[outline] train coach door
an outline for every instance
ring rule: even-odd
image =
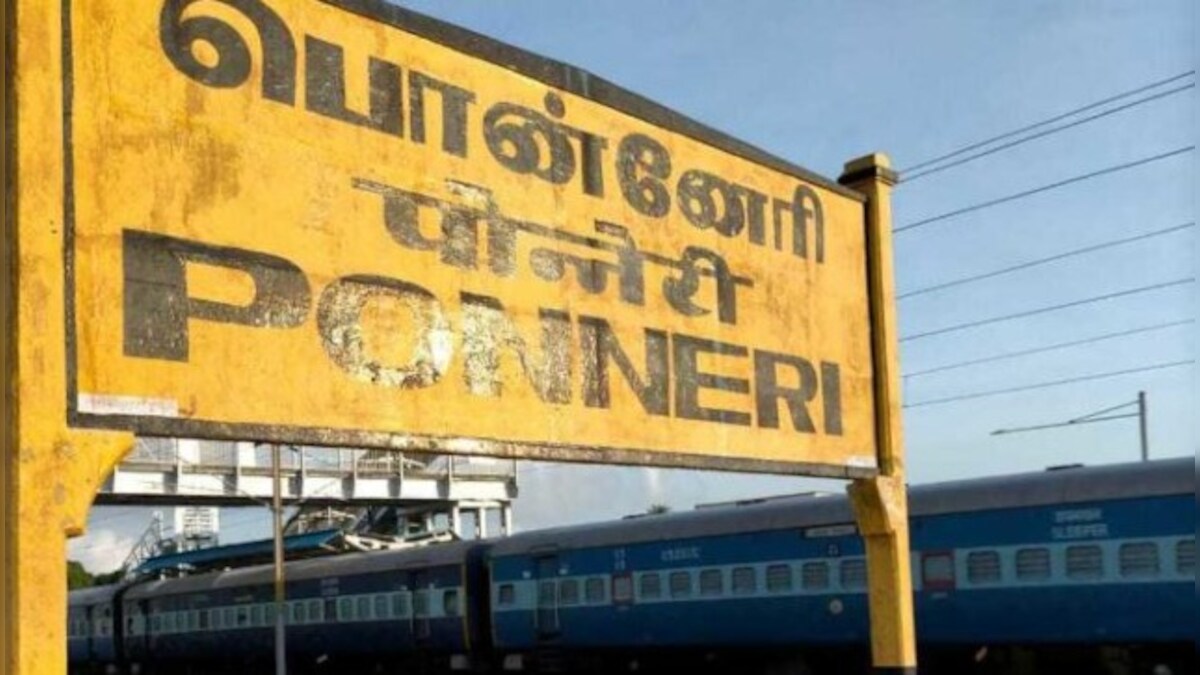
[[[557,556],[545,556],[537,559],[536,568],[536,623],[539,639],[547,639],[558,636],[560,630],[558,604],[557,580],[559,567]]]
[[[414,641],[419,645],[428,642],[431,636],[431,626],[430,622],[432,594],[430,589],[431,577],[427,572],[413,572],[410,577],[412,593],[412,628]]]

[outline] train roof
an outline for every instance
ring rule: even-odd
[[[110,602],[114,596],[122,586],[118,584],[79,589],[70,592],[68,598],[68,606],[87,606]]]
[[[390,551],[381,551],[336,555],[287,563],[285,577],[289,583],[298,581],[417,568],[424,568],[462,564],[472,549],[480,545],[476,542],[452,542],[424,547]],[[126,596],[130,600],[156,596],[198,592],[271,584],[273,580],[273,565],[259,565],[179,578],[143,582],[132,588]]]
[[[1190,457],[1139,463],[1061,469],[916,486],[910,490],[910,510],[913,517],[1097,501],[1195,493],[1195,464]],[[518,555],[537,552],[761,531],[854,523],[848,498],[840,496],[801,496],[726,507],[721,507],[521,533],[493,543],[491,556]]]

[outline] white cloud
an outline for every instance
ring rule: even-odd
[[[136,542],[134,538],[110,529],[100,529],[89,532],[87,536],[68,541],[68,558],[82,563],[88,572],[96,575],[117,570],[123,563]]]

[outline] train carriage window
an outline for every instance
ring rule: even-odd
[[[976,551],[967,554],[967,578],[970,583],[980,585],[998,583],[1002,578],[1001,561],[999,553],[995,551]]]
[[[802,583],[802,587],[806,590],[821,590],[829,588],[830,584],[830,569],[828,564],[824,562],[810,562],[804,564],[801,571]]]
[[[446,617],[455,617],[459,615],[459,595],[458,591],[454,589],[444,591],[442,600],[443,602],[443,612]]]
[[[323,602],[319,599],[314,599],[307,602],[307,611],[309,623],[320,623],[324,621],[324,613]]]
[[[734,595],[750,595],[757,592],[757,572],[755,568],[751,567],[737,567],[732,572],[732,591]]]
[[[392,613],[393,618],[400,619],[408,618],[410,613],[408,603],[407,595],[403,592],[391,593]]]
[[[1123,543],[1119,549],[1118,560],[1120,577],[1150,577],[1160,575],[1160,560],[1157,544],[1150,542]]]
[[[785,564],[768,565],[766,572],[766,583],[767,591],[774,593],[791,592],[793,584],[792,573],[790,566]]]
[[[381,594],[374,595],[374,617],[378,620],[386,620],[391,618],[390,613],[390,605],[388,596]]]
[[[586,602],[590,604],[602,604],[606,602],[607,598],[605,579],[594,577],[586,580],[584,588]]]
[[[302,601],[298,601],[293,604],[292,611],[292,617],[293,623],[299,625],[307,623],[307,617],[306,604]]]
[[[924,588],[936,591],[942,591],[954,588],[956,583],[955,564],[954,552],[936,552],[924,554],[921,560],[922,574],[922,581]]]
[[[1049,550],[1045,548],[1027,548],[1016,551],[1016,576],[1018,580],[1025,581],[1045,580],[1051,578],[1051,559]]]
[[[612,585],[613,602],[616,604],[630,604],[633,600],[633,578],[628,574],[619,574],[613,576]]]
[[[639,590],[640,598],[644,600],[653,600],[658,599],[662,596],[661,581],[661,576],[657,573],[645,573],[640,576],[639,583]]]
[[[164,634],[171,634],[175,632],[176,613],[172,612],[168,612],[164,614],[163,630]]]
[[[277,612],[277,608],[274,602],[265,605],[265,620],[267,625],[272,626],[276,625]]]
[[[722,570],[717,569],[705,569],[700,572],[699,577],[699,596],[718,596],[724,594],[724,583]]]
[[[256,605],[251,608],[251,618],[250,622],[252,626],[264,626],[263,611],[261,605]]]
[[[218,631],[223,629],[222,618],[223,614],[220,609],[213,609],[211,612],[210,622],[212,629]]]
[[[669,575],[669,587],[670,597],[675,598],[685,598],[690,597],[692,590],[692,584],[691,573],[684,571],[674,572]]]
[[[231,630],[235,628],[234,614],[234,610],[231,606],[223,609],[223,624],[227,630]]]
[[[575,579],[565,579],[560,582],[559,589],[559,603],[563,606],[571,606],[579,604],[580,596],[579,582]]]
[[[413,604],[414,615],[418,618],[424,618],[429,616],[429,592],[425,590],[418,590],[414,593]]]
[[[371,620],[371,602],[369,597],[365,596],[358,596],[356,599],[356,618],[359,620]]]
[[[163,630],[163,617],[158,614],[153,614],[151,620],[151,633],[156,635],[161,633]]]
[[[1067,577],[1073,579],[1095,579],[1100,578],[1104,575],[1103,556],[1103,550],[1097,545],[1077,545],[1066,548],[1066,569]]]
[[[867,576],[865,560],[859,559],[849,559],[841,561],[839,568],[839,574],[841,586],[845,589],[854,589],[865,588],[867,584]]]
[[[512,584],[503,584],[499,586],[498,593],[498,599],[497,601],[500,606],[510,606],[515,605],[515,586]]]
[[[202,631],[207,631],[210,627],[210,618],[209,611],[205,610],[198,611],[198,629]],[[132,622],[132,617],[130,617],[130,622]]]
[[[1195,539],[1188,539],[1177,542],[1175,551],[1176,569],[1179,574],[1194,575],[1196,571],[1196,543]]]
[[[354,620],[354,607],[352,598],[348,597],[343,597],[338,599],[337,620],[343,622],[349,622]]]
[[[245,606],[240,606],[236,608],[237,616],[236,620],[238,628],[244,628],[250,623],[250,610]]]

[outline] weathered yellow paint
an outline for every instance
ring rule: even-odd
[[[65,671],[65,536],[81,532],[94,490],[134,440],[129,431],[404,447],[582,460],[754,467],[860,476],[874,475],[879,445],[884,476],[866,499],[856,490],[870,550],[873,589],[890,577],[875,567],[890,560],[896,611],[882,614],[873,602],[877,652],[886,662],[907,663],[912,621],[905,622],[907,532],[883,486],[902,486],[889,242],[868,239],[860,199],[832,185],[715,146],[406,32],[316,1],[249,0],[241,6],[272,8],[296,50],[294,99],[264,96],[263,46],[282,41],[221,1],[9,0],[5,18],[5,120],[3,493],[0,497],[3,672],[14,675],[55,674]],[[203,256],[188,258],[183,304],[192,315],[183,359],[131,353],[162,336],[150,332],[131,342],[127,301],[131,281],[151,290],[165,280],[128,271],[127,229],[272,256],[298,268],[312,295],[301,307],[276,308],[246,325],[211,320],[202,307],[245,308],[269,291]],[[312,113],[305,34],[344,48],[346,108],[369,110],[368,58],[397,65],[406,76],[415,71],[471,90],[468,152],[443,152],[445,121],[436,102],[425,106],[426,142],[413,142],[411,117],[399,137]],[[669,397],[671,415],[650,415],[611,363],[608,408],[583,404],[580,315],[607,320],[635,370],[645,376],[649,330],[733,345],[745,354],[700,353],[698,371],[728,379],[723,391],[697,376],[698,408],[726,410],[748,423],[724,424],[681,417],[677,381]],[[810,188],[824,209],[824,257],[795,255],[786,231],[772,247],[770,218],[760,246],[746,231],[729,237],[692,225],[679,207],[678,179],[693,168],[764,194],[769,209],[800,187]],[[520,106],[550,124],[606,139],[603,195],[583,189],[581,176],[556,184],[500,166],[481,133],[483,113],[501,102]],[[512,274],[493,273],[481,242],[477,265],[446,266],[438,252],[403,244],[386,225],[382,185],[424,195],[442,205],[423,214],[419,238],[437,239],[440,215],[474,209],[481,232],[520,221]],[[247,43],[248,81],[209,86],[181,73],[164,51],[163,6],[182,8],[181,22],[203,14],[224,21]],[[756,349],[838,366],[840,430],[815,392],[808,406],[812,430],[791,429],[795,414],[776,401],[780,428],[765,427],[754,397],[762,381],[750,361]],[[682,311],[664,295],[664,282],[678,278],[688,246],[709,249],[752,286],[736,286],[737,320]],[[639,212],[621,189],[614,163],[619,142],[636,134],[654,138],[671,156],[671,209],[660,217]],[[624,301],[614,271],[606,289],[582,290],[574,270],[553,282],[530,273],[532,259],[563,254],[596,261],[580,269],[595,274],[630,245],[595,229],[598,220],[626,227],[646,269],[642,304]],[[561,311],[570,319],[571,363],[542,369],[569,381],[566,398],[547,404],[529,383],[521,366],[536,365],[539,309]],[[336,296],[328,309],[337,331],[322,333],[317,308],[324,293],[356,274],[417,283],[436,299],[414,317],[411,304]],[[517,326],[511,333],[486,328],[464,338],[463,293],[494,297]],[[238,54],[198,43],[187,51],[200,71],[225,68]],[[888,224],[885,188],[866,182],[868,225]],[[699,276],[695,305],[715,311],[715,277]],[[796,386],[799,372],[779,369],[780,386]],[[465,366],[465,347],[494,353]],[[867,265],[875,268],[875,303],[868,303]],[[582,137],[566,136],[580,159]]]
[[[847,163],[841,181],[867,196],[868,255],[871,268],[871,313],[875,362],[875,394],[877,409],[877,436],[879,443],[880,476],[857,480],[850,486],[849,493],[867,549],[872,647],[875,666],[882,669],[915,670],[917,662],[902,419],[902,394],[899,361],[899,339],[896,321],[890,192],[897,180],[886,155],[874,154]]]
[[[15,98],[15,108],[7,105],[4,129],[6,199],[4,205],[3,269],[4,437],[3,449],[2,574],[3,620],[0,663],[6,675],[60,674],[66,671],[66,571],[65,538],[82,532],[94,493],[123,453],[132,447],[133,437],[127,433],[68,430],[66,420],[63,283],[60,271],[62,255],[62,166],[47,149],[60,145],[59,126],[33,122],[54,117],[59,109],[58,66],[56,43],[58,12],[55,3],[19,2],[20,26],[13,26],[11,15],[5,17],[5,57],[17,63],[5,63],[5,96]],[[8,116],[15,111],[19,124]]]
[[[264,39],[262,44],[295,46],[295,104],[264,98],[259,28],[232,7],[213,2],[190,5],[183,17],[215,16],[246,38],[253,70],[245,84],[221,88],[205,85],[175,67],[160,42],[161,1],[93,0],[75,3],[73,105],[76,309],[79,409],[99,426],[121,425],[152,432],[349,444],[422,447],[457,452],[678,464],[659,456],[757,460],[822,468],[841,476],[875,469],[874,409],[861,201],[833,187],[764,166],[427,39],[319,2],[266,0],[286,29],[285,38]],[[120,309],[132,274],[122,267],[122,236],[129,229],[279,256],[301,269],[312,296],[275,328],[193,318],[188,324],[186,361],[130,353],[124,330],[131,318]],[[563,281],[549,281],[534,274],[532,258],[565,254],[615,265],[617,253],[521,230],[515,235],[515,270],[508,277],[489,270],[486,237],[501,216],[616,245],[620,239],[596,230],[598,220],[626,227],[639,252],[678,263],[689,245],[714,251],[754,287],[736,287],[736,323],[673,311],[661,287],[680,272],[648,259],[644,267],[644,304],[623,303],[615,270],[603,292],[584,291],[569,266]],[[586,406],[580,315],[607,319],[638,373],[646,373],[646,329],[734,344],[745,354],[700,354],[699,370],[736,379],[729,392],[700,384],[699,406],[729,410],[750,422],[727,424],[683,418],[673,394],[670,415],[649,415],[615,366],[610,364],[611,407]],[[693,168],[789,201],[799,185],[812,187],[824,212],[824,262],[815,261],[816,240],[810,224],[807,259],[794,254],[786,217],[780,251],[773,248],[773,201],[766,202],[766,246],[692,225],[683,213],[677,182]],[[486,145],[484,116],[499,102],[520,105],[555,125],[554,106],[561,103],[561,123],[608,141],[601,156],[604,196],[584,192],[581,140],[568,136],[576,172],[561,185],[504,167]],[[344,49],[347,108],[369,110],[368,58],[400,66],[404,90],[403,136],[312,113],[307,79],[320,68],[309,62],[305,34]],[[820,392],[807,406],[815,430],[798,432],[781,400],[778,429],[758,425],[754,350],[804,357],[819,371],[822,364],[836,364],[840,374],[841,431],[829,432]],[[403,246],[385,224],[385,185],[443,202],[419,209],[421,236],[437,240],[442,211],[471,208],[496,219],[479,223],[478,264],[470,268],[444,265],[438,251]],[[622,192],[616,165],[619,143],[634,133],[650,136],[671,153],[670,212],[659,219],[637,211]],[[426,88],[425,143],[412,141],[410,74],[417,72],[465,88],[475,97],[466,114],[466,158],[443,151],[441,96]],[[418,284],[435,298],[416,307],[386,297],[367,301],[361,318],[346,298],[331,302],[342,321],[333,337],[321,334],[321,299],[347,275],[371,275]],[[568,384],[557,400],[546,403],[521,368],[539,368],[541,309],[568,313],[570,363],[544,366]],[[229,306],[255,296],[245,273],[197,273],[204,263],[187,262],[188,296]],[[470,332],[463,292],[498,299],[519,333]],[[716,282],[703,276],[695,303],[713,309]],[[778,366],[780,385],[795,386],[800,377],[791,366]],[[215,64],[216,48],[202,43],[192,53]],[[330,354],[339,339],[350,366]],[[482,346],[500,360],[467,357]]]

